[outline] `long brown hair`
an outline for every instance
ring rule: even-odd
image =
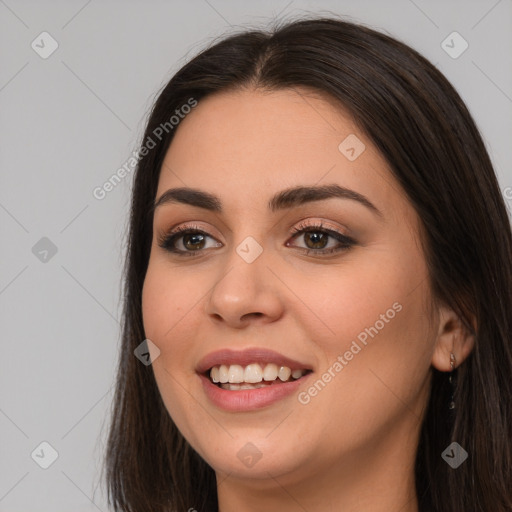
[[[512,510],[512,235],[507,210],[489,157],[478,130],[464,102],[446,78],[434,66],[409,46],[367,27],[332,17],[297,20],[279,25],[268,32],[250,30],[223,38],[182,67],[162,90],[152,109],[142,143],[152,138],[157,145],[141,158],[135,171],[125,270],[122,342],[105,463],[108,498],[115,511],[134,512],[159,512],[195,509],[199,512],[218,511],[215,471],[202,460],[176,428],[159,394],[151,366],[142,365],[132,352],[145,339],[141,311],[141,293],[150,254],[154,203],[162,162],[176,130],[169,129],[160,140],[154,136],[155,130],[192,98],[198,101],[218,91],[247,87],[277,89],[307,87],[338,101],[382,154],[421,220],[422,240],[434,299],[446,304],[456,311],[476,341],[473,351],[456,372],[454,398],[457,405],[451,412],[448,408],[451,392],[446,373],[432,369],[432,388],[417,453],[415,473],[419,510],[445,512],[503,512]],[[454,470],[441,457],[442,452],[454,440],[470,454],[466,461]]]

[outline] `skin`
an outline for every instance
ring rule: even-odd
[[[220,197],[225,211],[221,214],[174,202],[155,209],[153,243],[143,291],[143,317],[146,336],[162,351],[152,366],[165,406],[185,438],[216,472],[220,512],[251,511],[418,511],[413,472],[419,432],[429,394],[432,366],[449,372],[451,350],[459,366],[474,345],[448,306],[427,307],[431,298],[426,264],[419,240],[419,218],[379,153],[343,109],[316,93],[302,89],[267,92],[247,90],[218,93],[204,99],[180,124],[163,164],[156,199],[170,187],[195,187]],[[402,307],[306,406],[294,394],[270,406],[245,413],[225,412],[209,402],[194,368],[204,355],[222,348],[266,347],[310,364],[318,380],[366,327],[373,326],[396,302]],[[272,194],[292,186],[335,184],[363,193],[382,213],[381,217],[354,200],[331,198],[272,213],[266,206]],[[355,238],[355,246],[332,255],[304,254],[304,249],[316,247],[302,233],[294,238],[290,231],[302,221],[310,225],[322,220],[327,227]],[[200,254],[190,257],[175,255],[158,246],[157,237],[191,221],[210,236]],[[337,147],[349,134],[356,134],[367,148],[355,161],[349,161]],[[235,250],[248,235],[254,238],[264,250],[253,263],[246,263]],[[236,453],[250,441],[261,451],[261,459],[250,468],[242,464]],[[329,237],[327,247],[337,247],[336,239]],[[184,251],[183,237],[175,244]]]

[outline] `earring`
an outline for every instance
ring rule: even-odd
[[[454,371],[456,362],[455,355],[452,353],[450,353],[450,368],[451,366],[450,374],[448,379],[451,386],[451,397],[449,405],[449,409],[452,410],[455,408],[454,395],[454,386],[453,382],[452,373]]]

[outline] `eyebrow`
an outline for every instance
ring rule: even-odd
[[[353,190],[334,184],[320,186],[299,186],[283,190],[274,195],[268,202],[268,207],[271,212],[275,212],[296,207],[306,203],[333,198],[349,199],[358,202],[366,207],[378,216],[383,217],[382,212],[367,198],[363,195]],[[153,211],[160,206],[171,203],[180,203],[189,205],[220,213],[223,211],[221,199],[216,195],[197,189],[185,187],[167,189],[153,205]]]

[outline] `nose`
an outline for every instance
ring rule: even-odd
[[[223,323],[237,329],[244,328],[253,321],[262,324],[274,322],[283,315],[283,285],[271,270],[264,255],[265,251],[253,262],[247,263],[234,251],[221,270],[207,297],[205,308],[206,313],[215,323]]]

